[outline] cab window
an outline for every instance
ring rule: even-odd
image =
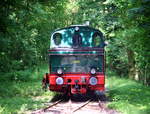
[[[55,33],[53,37],[53,38],[55,45],[60,45],[61,44],[62,36],[60,33]]]
[[[101,38],[99,34],[98,33],[94,33],[92,37],[92,46],[95,47],[99,47],[101,44]]]

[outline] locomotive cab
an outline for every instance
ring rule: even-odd
[[[104,91],[105,79],[105,69],[104,50],[104,46],[105,46],[104,42],[103,35],[99,30],[86,26],[82,26],[76,25],[78,26],[72,26],[60,29],[57,30],[53,32],[50,39],[49,60],[49,73],[47,74],[46,75],[44,80],[47,80],[44,85],[48,85],[50,90],[53,91],[61,92],[71,94],[75,94],[79,93],[83,94],[87,92],[88,90],[97,91]]]

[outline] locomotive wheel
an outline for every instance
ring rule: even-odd
[[[65,88],[62,89],[64,89],[63,93],[64,91],[64,95],[69,96],[71,96],[71,87],[69,85]]]

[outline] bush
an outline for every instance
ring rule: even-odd
[[[33,73],[29,70],[24,70],[26,71],[21,70],[20,71],[16,71],[8,73],[1,73],[1,76],[0,80],[3,81],[11,81],[9,80],[14,81],[27,81],[32,79],[31,74]]]

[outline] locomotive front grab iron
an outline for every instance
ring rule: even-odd
[[[49,58],[49,73],[46,73],[46,74],[43,79],[43,85],[44,87],[48,86],[51,91],[61,92],[71,94],[78,94],[76,93],[84,94],[88,91],[98,91],[103,92],[105,89],[105,55],[104,46],[105,46],[103,34],[99,30],[92,28],[88,26],[80,25],[76,25],[68,27],[60,29],[59,29],[53,32],[50,39],[50,48],[48,52]]]

